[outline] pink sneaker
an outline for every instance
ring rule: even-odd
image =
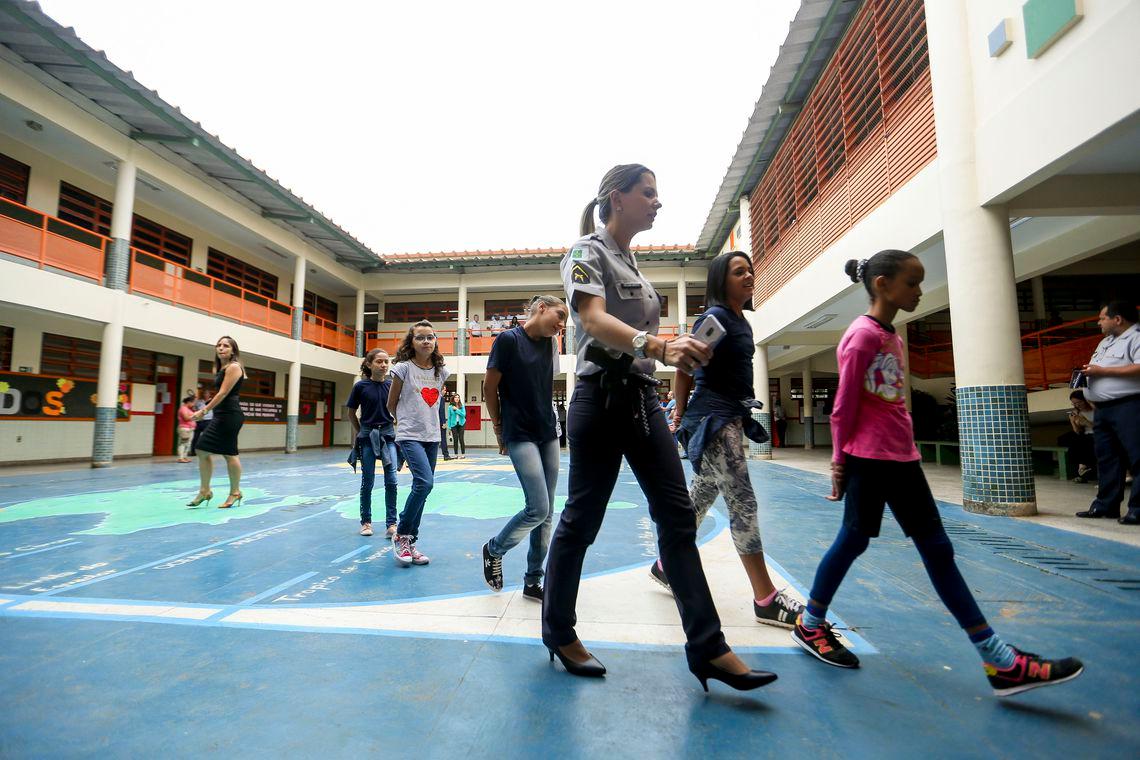
[[[426,565],[430,563],[430,558],[420,552],[414,543],[410,543],[410,554],[412,563],[416,565]]]
[[[413,555],[409,537],[397,535],[393,537],[393,554],[396,564],[402,567],[409,567],[413,562]]]

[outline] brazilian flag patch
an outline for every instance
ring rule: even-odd
[[[576,263],[572,268],[572,281],[577,284],[589,284],[591,281],[589,273],[580,263]]]
[[[585,251],[580,247],[576,247],[571,250],[570,256],[572,260],[579,260],[585,258]]]

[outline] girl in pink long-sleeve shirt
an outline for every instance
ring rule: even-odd
[[[918,258],[906,251],[884,250],[863,261],[848,260],[845,270],[853,282],[862,282],[872,300],[870,309],[851,324],[838,345],[839,385],[831,418],[833,446],[831,501],[845,501],[844,520],[837,537],[818,567],[808,604],[796,622],[791,636],[802,648],[827,664],[848,668],[858,667],[859,659],[840,642],[825,619],[828,606],[851,565],[879,532],[885,505],[889,505],[901,529],[913,540],[936,592],[979,651],[992,689],[1000,697],[1073,679],[1083,672],[1083,664],[1074,658],[1051,661],[1005,644],[990,628],[954,562],[954,553],[920,464],[904,393],[905,363],[903,345],[892,324],[899,310],[912,312],[918,307],[925,270]]]

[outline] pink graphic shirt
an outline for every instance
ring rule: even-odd
[[[862,458],[898,461],[914,461],[920,459],[914,440],[911,418],[906,408],[904,387],[905,367],[902,341],[896,333],[885,329],[873,318],[863,315],[854,321],[845,333],[838,346],[839,384],[830,420],[833,448],[833,461],[843,462],[848,454]]]

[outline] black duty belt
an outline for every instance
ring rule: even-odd
[[[631,404],[633,417],[640,422],[643,435],[648,438],[649,428],[646,407],[646,391],[659,385],[659,380],[650,375],[631,371],[634,359],[626,353],[616,358],[597,345],[592,345],[586,351],[585,360],[603,368],[602,372],[583,377],[584,381],[599,384],[606,393],[605,408],[607,412],[617,408],[623,403]]]

